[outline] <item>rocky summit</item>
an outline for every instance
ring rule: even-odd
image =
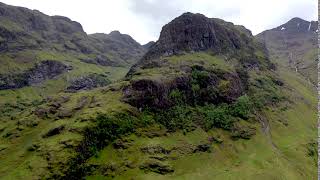
[[[252,42],[252,36],[250,31],[246,29],[242,26],[236,26],[231,23],[218,19],[212,18],[208,18],[201,14],[185,13],[180,16],[176,18],[162,28],[159,39],[152,47],[149,51],[145,56],[145,58],[153,58],[161,56],[167,56],[180,54],[184,52],[195,52],[199,51],[210,50],[216,53],[228,53],[232,54],[240,49],[251,48],[247,46]]]
[[[130,76],[140,67],[142,68],[146,67],[159,66],[161,57],[166,57],[176,55],[182,55],[187,53],[204,52],[204,51],[215,55],[223,55],[226,59],[230,59],[234,58],[239,60],[244,65],[248,67],[269,66],[268,68],[272,68],[272,65],[268,59],[266,47],[261,43],[255,40],[253,36],[249,30],[242,26],[236,25],[232,23],[224,21],[220,19],[213,18],[209,18],[201,14],[184,13],[167,24],[163,27],[158,41],[154,43],[140,61],[133,66],[127,75]]]

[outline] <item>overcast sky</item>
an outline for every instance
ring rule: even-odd
[[[243,25],[249,29],[255,34],[259,33],[264,30],[279,26],[294,17],[300,17],[309,21],[317,19],[317,0],[222,0],[4,0],[0,1],[7,4],[26,7],[32,9],[36,9],[48,15],[59,15],[66,16],[73,20],[81,23],[85,31],[89,34],[99,32],[108,33],[113,30],[118,30],[122,33],[129,34],[136,40],[142,44],[152,40],[154,41],[158,39],[162,26],[169,22],[169,21],[185,12],[201,13],[209,17],[214,17],[223,19],[234,23]]]

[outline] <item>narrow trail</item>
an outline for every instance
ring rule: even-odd
[[[272,147],[277,153],[282,154],[278,147],[275,145],[272,139],[270,131],[270,126],[268,121],[264,116],[260,115],[257,114],[258,119],[261,125],[262,130],[263,134],[265,134],[266,137],[268,141],[271,145]]]
[[[273,141],[272,138],[271,134],[270,129],[269,121],[267,120],[265,116],[255,113],[256,114],[261,125],[261,129],[263,133],[266,137],[268,141],[275,153],[276,153],[281,157],[288,161],[290,165],[294,167],[300,174],[304,176],[305,174],[301,168],[294,163],[296,162],[294,162],[284,155],[282,152]]]

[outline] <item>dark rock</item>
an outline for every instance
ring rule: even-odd
[[[141,165],[140,164],[140,169],[141,169],[147,172],[150,171],[161,174],[165,175],[163,174],[173,173],[174,171],[174,170],[170,165],[164,164],[161,162],[159,162],[154,160],[150,160],[146,162]]]
[[[40,83],[48,79],[51,79],[65,72],[70,69],[70,67],[62,63],[57,61],[47,60],[48,61],[43,61],[37,64],[32,68],[31,69],[19,74],[13,74],[1,75],[0,73],[0,90],[7,89],[14,89],[32,85]]]
[[[88,74],[90,75],[80,77],[71,81],[70,85],[67,87],[66,92],[74,92],[82,90],[89,90],[94,88],[106,86],[110,84],[111,83],[109,79],[108,79],[106,75],[96,74]]]
[[[211,144],[207,143],[203,144],[200,144],[195,148],[193,152],[195,153],[200,152],[210,152]]]
[[[67,109],[60,109],[58,112],[57,117],[61,119],[67,118],[71,118],[72,117],[74,113],[73,110]]]
[[[47,138],[61,133],[64,129],[66,127],[62,126],[60,126],[49,130],[49,131],[41,137],[46,138]]]
[[[221,138],[212,136],[208,138],[209,142],[213,143],[214,142],[218,144],[224,143],[223,142],[223,140]]]
[[[39,118],[43,119],[48,117],[48,113],[49,113],[47,109],[43,108],[39,108],[37,109],[36,109],[34,113],[35,113],[35,116],[36,114]]]
[[[161,145],[158,145],[154,146],[150,146],[144,147],[140,149],[143,153],[152,154],[168,154],[172,151],[167,149],[166,149],[160,146]]]
[[[166,156],[150,156],[150,158],[155,159],[160,161],[164,161],[168,159],[168,157]]]
[[[116,140],[113,144],[113,147],[116,149],[128,149],[132,144],[130,140],[126,139],[120,139]]]

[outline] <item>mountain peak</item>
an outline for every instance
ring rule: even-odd
[[[318,25],[316,21],[312,21],[310,22],[305,20],[298,17],[294,17],[296,18],[293,18],[286,23],[276,28],[275,29],[275,30],[282,31],[290,33],[299,33],[314,32],[318,29]]]
[[[252,37],[245,28],[233,25],[232,23],[226,22],[220,19],[213,18],[209,18],[199,13],[196,14],[188,12],[174,19],[163,27],[158,41],[151,47],[150,51],[146,54],[145,58],[147,59],[154,58],[162,56],[167,56],[176,54],[180,54],[184,52],[201,51],[210,50],[216,53],[227,53],[231,54],[238,50],[249,47],[246,45],[251,41]]]
[[[120,31],[116,30],[112,31],[108,34],[111,35],[121,35]]]

